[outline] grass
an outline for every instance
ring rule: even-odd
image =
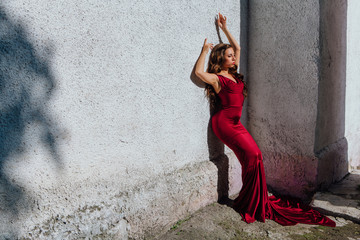
[[[190,219],[192,216],[189,216],[186,218],[178,221],[169,229],[174,230],[180,227],[181,225],[182,224]]]

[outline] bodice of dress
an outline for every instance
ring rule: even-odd
[[[221,89],[217,96],[219,96],[221,100],[222,110],[225,110],[229,115],[233,115],[235,117],[240,117],[243,105],[244,99],[243,91],[244,85],[242,81],[238,79],[234,78],[238,81],[236,83],[230,79],[221,75],[218,75],[219,81],[220,81]]]

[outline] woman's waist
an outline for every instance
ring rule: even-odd
[[[220,111],[222,111],[227,114],[239,114],[241,115],[242,110],[243,106],[241,105],[238,106],[234,105],[228,106],[224,105],[222,106]]]
[[[242,107],[222,107],[216,114],[216,115],[220,115],[226,118],[236,120],[234,119],[239,119],[241,116],[242,111]]]

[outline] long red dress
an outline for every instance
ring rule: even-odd
[[[262,154],[257,145],[251,136],[241,123],[240,120],[244,98],[243,93],[244,84],[240,81],[235,82],[228,78],[218,74],[221,87],[221,91],[217,94],[220,98],[222,107],[212,118],[212,128],[216,136],[231,149],[233,150],[241,164],[242,168],[242,176],[243,186],[238,197],[234,200],[234,209],[241,214],[243,220],[248,223],[254,222],[256,220],[263,222],[267,219],[271,219],[282,225],[294,225],[298,223],[315,224],[335,227],[335,222],[309,207],[301,204],[282,200],[272,196],[268,196],[264,169],[262,159]]]

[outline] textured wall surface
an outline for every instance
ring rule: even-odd
[[[51,238],[72,239],[91,236],[124,238],[131,237],[139,238],[169,225],[200,207],[217,199],[217,168],[210,160],[207,140],[209,112],[203,89],[197,86],[189,78],[205,37],[215,43],[219,42],[213,19],[220,10],[228,17],[230,31],[238,38],[240,31],[239,2],[229,1],[130,1],[118,0],[102,1],[92,0],[70,1],[21,0],[15,1],[1,1],[0,10],[1,91],[0,96],[1,117],[0,144],[0,174],[1,238],[13,238],[23,236],[39,239]]]
[[[313,190],[315,186],[317,161],[314,155],[315,130],[317,110],[319,46],[319,1],[276,1],[256,0],[250,2],[249,59],[249,95],[248,104],[249,128],[255,140],[263,153],[267,183],[276,190],[284,194],[290,194],[300,197],[304,197],[308,191]]]
[[[250,15],[249,44],[249,96],[248,103],[249,128],[263,153],[267,182],[274,190],[283,194],[288,194],[302,198],[306,198],[324,182],[329,183],[343,177],[347,172],[347,144],[344,138],[345,77],[346,43],[346,1],[275,1],[256,0],[249,2]]]
[[[348,140],[348,153],[350,168],[360,169],[360,149],[359,145],[360,141],[360,83],[359,79],[360,73],[360,48],[359,44],[360,36],[360,18],[359,14],[360,8],[360,2],[355,0],[348,0],[347,37],[347,67],[346,72],[347,76],[346,81],[346,109],[345,116],[346,122],[345,133]]]

